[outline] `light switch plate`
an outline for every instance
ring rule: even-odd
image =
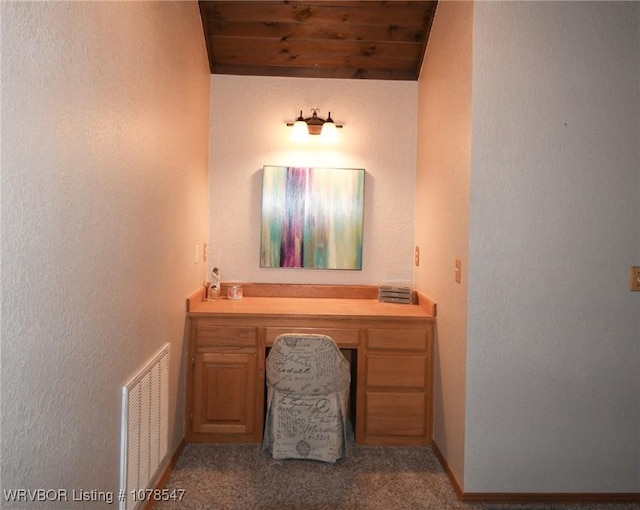
[[[631,266],[630,277],[630,291],[640,291],[640,266]]]

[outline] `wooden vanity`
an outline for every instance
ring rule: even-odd
[[[262,440],[265,403],[265,352],[279,334],[297,332],[326,334],[334,339],[353,364],[351,398],[356,400],[353,415],[356,443],[371,445],[425,445],[431,443],[432,431],[433,342],[436,306],[421,295],[416,305],[382,303],[377,300],[377,286],[357,286],[244,284],[244,298],[237,300],[221,298],[216,301],[203,301],[201,291],[187,300],[187,312],[189,327],[189,361],[187,375],[186,421],[188,442],[258,442]],[[227,296],[223,285],[221,296]]]

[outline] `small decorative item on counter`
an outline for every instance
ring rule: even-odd
[[[212,271],[211,280],[211,286],[215,289],[220,290],[220,273],[218,267],[214,267]]]
[[[220,298],[220,278],[219,269],[215,266],[212,271],[211,277],[211,281],[207,283],[207,299],[210,301],[214,301]]]
[[[217,289],[212,286],[209,286],[207,290],[207,297],[208,301],[215,301],[219,299],[220,295],[220,290],[218,287]]]
[[[227,295],[228,299],[233,300],[237,300],[242,299],[243,295],[243,289],[242,285],[229,285],[227,289]]]

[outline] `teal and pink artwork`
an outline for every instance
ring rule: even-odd
[[[364,169],[342,169],[275,166],[263,166],[262,221],[260,268],[294,268],[362,270],[362,257],[364,180]]]

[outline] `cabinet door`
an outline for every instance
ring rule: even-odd
[[[197,433],[235,435],[253,435],[256,427],[256,377],[257,354],[253,352],[209,352],[195,354],[193,385],[192,432]]]

